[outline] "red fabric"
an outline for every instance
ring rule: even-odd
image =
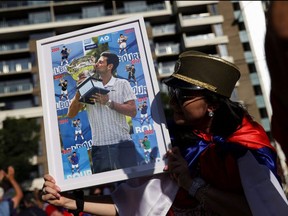
[[[58,211],[62,213],[63,215],[64,216],[72,216],[72,214],[71,214],[67,211],[63,210],[65,211],[61,211],[60,209],[53,205],[49,204],[45,209],[45,211],[47,215],[48,216],[52,215],[53,212]]]
[[[230,154],[223,155],[219,157],[219,154],[215,151],[216,147],[215,144],[211,144],[202,154],[200,157],[200,162],[201,166],[200,167],[201,177],[214,186],[220,189],[227,191],[241,192],[242,189],[239,172],[238,168],[237,163],[233,156]]]
[[[48,216],[50,216],[53,212],[57,210],[58,209],[54,206],[50,204],[45,208],[45,211],[47,215]]]
[[[265,131],[262,126],[261,127],[258,123],[247,118],[244,118],[242,123],[242,127],[234,133],[233,132],[232,136],[228,137],[227,142],[232,142],[237,143],[250,149],[259,149],[263,147],[268,147],[272,149],[274,151],[276,151],[274,147],[272,146],[268,137]]]
[[[238,193],[242,192],[242,187],[238,168],[236,160],[232,154],[221,154],[221,152],[217,152],[216,146],[213,142],[213,136],[209,134],[202,133],[198,133],[196,135],[210,143],[209,147],[201,154],[199,160],[201,177],[214,186],[225,191],[229,191]],[[257,123],[253,121],[249,118],[245,117],[242,122],[242,126],[225,141],[229,142],[233,142],[246,147],[247,148],[256,150],[264,147],[268,147],[275,151],[274,147],[270,145],[270,141],[265,132],[263,128]],[[180,188],[174,201],[173,205],[179,208],[191,208],[199,202],[197,200],[188,195],[187,191],[181,188]],[[167,215],[171,216],[175,215],[171,209]]]
[[[227,191],[242,192],[242,187],[238,167],[237,162],[233,155],[229,153],[221,156],[221,153],[217,152],[215,144],[210,144],[210,146],[201,154],[200,159],[200,164],[201,176],[208,182],[218,188]],[[255,150],[259,149],[263,147],[268,147],[275,151],[274,147],[270,145],[270,141],[264,130],[258,123],[248,119],[249,118],[244,118],[242,123],[242,127],[225,140],[228,142],[233,142],[246,147],[246,148]]]

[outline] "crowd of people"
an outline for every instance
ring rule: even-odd
[[[36,188],[32,191],[28,190],[24,190],[20,185],[15,178],[15,171],[13,167],[9,166],[6,171],[2,169],[0,172],[0,215],[3,216],[72,216],[74,215],[67,210],[62,207],[58,207],[43,201],[41,198],[42,193],[41,189]],[[114,184],[105,184],[107,185],[96,186],[86,189],[87,193],[95,196],[110,195],[114,188]],[[93,215],[82,212],[78,216],[91,216]]]

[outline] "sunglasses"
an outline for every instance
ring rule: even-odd
[[[186,90],[178,88],[168,87],[169,96],[171,99],[175,97],[180,104],[182,104],[187,101],[192,100],[198,97],[204,97],[203,92],[204,91],[198,90]]]

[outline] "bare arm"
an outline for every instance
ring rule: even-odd
[[[45,183],[44,181],[43,190],[45,192],[42,196],[42,200],[47,202],[53,205],[59,206],[72,210],[76,210],[76,201],[70,196],[69,195],[65,196],[60,194],[61,190],[60,189],[55,183],[55,181],[52,176],[51,176],[47,174],[44,177]],[[88,213],[93,214],[104,216],[116,216],[117,214],[116,210],[112,201],[112,199],[104,199],[97,197],[85,197],[84,200],[85,200],[84,205],[84,209],[83,211]]]
[[[84,105],[83,104],[79,102],[80,95],[81,94],[77,91],[73,99],[72,100],[68,110],[67,117],[72,118],[76,116],[81,109],[82,109]]]
[[[116,111],[127,116],[134,117],[135,117],[137,113],[135,101],[133,100],[129,100],[131,101],[128,101],[123,104],[117,103],[113,101],[112,103],[112,107],[111,108]]]
[[[137,110],[136,105],[134,100],[130,100],[122,104],[114,101],[110,102],[112,103],[110,107],[113,110],[117,111],[117,112],[127,116],[134,117],[136,116],[137,112]],[[96,94],[92,96],[92,97],[96,103],[100,103],[100,104],[104,105],[108,102],[109,98],[109,95],[104,95],[96,93]]]
[[[23,193],[21,188],[17,181],[15,180],[14,176],[15,172],[13,167],[11,166],[9,166],[8,169],[8,174],[7,172],[6,177],[10,182],[15,191],[15,195],[12,199],[13,203],[13,207],[15,208],[18,207],[19,204],[23,196]]]

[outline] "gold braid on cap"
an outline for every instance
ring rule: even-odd
[[[174,77],[189,83],[199,86],[203,88],[205,88],[211,91],[216,92],[217,92],[217,87],[214,86],[200,81],[184,76],[180,74],[179,74],[175,73],[177,74],[172,74],[173,77],[174,75]]]

